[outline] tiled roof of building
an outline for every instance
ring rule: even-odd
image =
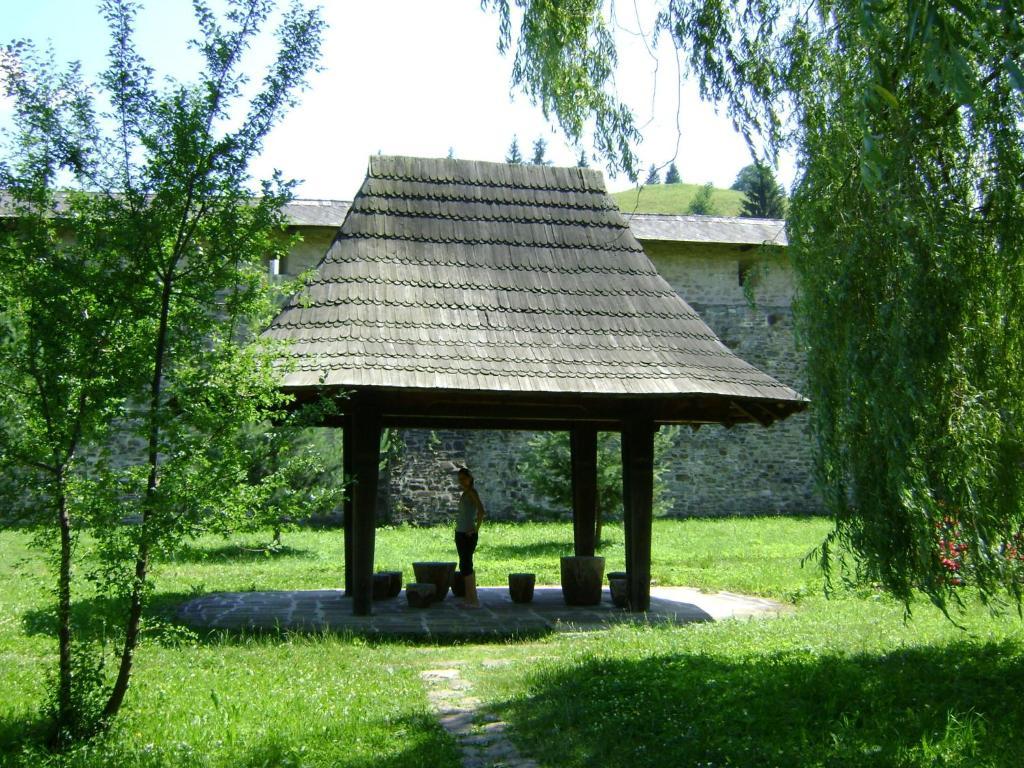
[[[787,245],[784,220],[702,216],[698,215],[629,213],[623,215],[636,238],[642,241],[666,241],[692,243],[714,243],[736,245]],[[283,207],[287,223],[297,227],[340,227],[352,203],[344,200],[295,199]],[[0,219],[14,214],[14,207],[5,196],[0,195]],[[64,209],[64,197],[59,192],[56,198],[58,214]]]
[[[617,395],[719,395],[728,397],[800,401],[799,395],[729,352],[701,319],[656,272],[605,188],[600,172],[583,169],[376,156],[336,238],[307,289],[288,303],[266,334],[291,341],[297,365],[284,379],[286,388],[327,386]]]
[[[640,240],[649,241],[659,240],[677,242],[743,245],[757,245],[766,244],[782,246],[788,245],[784,220],[695,215],[637,214],[624,214],[635,237]]]
[[[736,245],[787,245],[784,220],[672,214],[625,213],[624,217],[636,238],[641,241],[655,240],[692,243],[714,243]],[[296,199],[284,208],[289,223],[295,226],[323,226],[340,227],[352,203],[345,201]]]

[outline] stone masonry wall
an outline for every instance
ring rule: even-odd
[[[663,477],[667,490],[668,514],[675,516],[711,516],[773,514],[810,514],[821,510],[812,479],[812,460],[807,415],[799,414],[765,429],[758,425],[743,425],[728,429],[716,426],[679,430],[673,448],[661,460],[670,465]],[[792,273],[783,252],[755,247],[644,242],[645,250],[662,276],[690,303],[728,347],[745,359],[800,392],[802,384],[801,359],[795,347],[791,303],[793,292]],[[495,519],[523,520],[529,518],[529,510],[545,508],[518,471],[532,433],[502,431],[401,430],[399,447],[383,473],[389,508],[379,514],[384,521],[422,524],[451,520],[459,496],[455,473],[460,466],[470,466],[488,513]],[[316,264],[330,244],[334,231],[309,228],[282,268],[293,275]],[[569,515],[569,510],[546,510],[546,514]]]
[[[670,465],[664,476],[668,514],[675,516],[714,516],[768,514],[809,514],[821,510],[812,479],[812,461],[806,414],[799,414],[772,426],[742,425],[729,429],[717,426],[679,430],[672,449],[661,460]],[[660,273],[689,302],[730,349],[799,392],[802,384],[801,361],[794,342],[791,297],[793,292],[792,273],[782,253],[725,246],[682,246],[677,243],[645,243],[645,248]],[[454,471],[460,466],[470,466],[477,478],[478,487],[490,515],[499,519],[527,519],[530,509],[544,508],[516,469],[525,456],[531,433],[507,432],[406,430],[402,434],[405,445],[402,463],[391,468],[389,481],[393,520],[423,523],[450,519],[458,494]],[[548,514],[568,514],[569,510],[548,510]]]
[[[453,520],[460,493],[456,475],[459,468],[468,467],[474,474],[476,486],[489,516],[503,520],[526,520],[530,507],[543,506],[543,502],[533,497],[529,485],[518,473],[517,466],[521,460],[531,433],[509,431],[408,429],[399,431],[401,445],[385,470],[391,502],[390,521],[396,523],[427,524]]]
[[[810,514],[821,510],[813,480],[813,464],[807,414],[798,414],[767,428],[756,425],[741,425],[729,429],[719,426],[703,426],[699,431],[681,430],[673,451],[665,459],[671,466],[665,476],[673,516],[708,516],[764,514]],[[803,383],[802,364],[794,339],[791,300],[794,291],[792,271],[784,255],[755,248],[746,251],[726,246],[688,246],[645,243],[645,248],[660,274],[687,300],[729,348],[754,365],[800,392]]]

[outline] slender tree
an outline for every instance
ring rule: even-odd
[[[771,218],[782,218],[785,214],[785,196],[770,167],[757,161],[749,167],[754,168],[754,172],[743,188],[744,198],[741,209],[740,217]]]
[[[669,167],[665,177],[665,184],[676,184],[681,183],[681,178],[675,162],[672,162]]]
[[[711,182],[707,182],[696,191],[687,208],[687,213],[698,215],[716,215],[717,211],[713,201],[713,194],[714,188]]]
[[[509,164],[519,164],[523,163],[523,157],[520,150],[518,140],[516,136],[514,136],[505,157],[505,162]]]
[[[530,163],[534,165],[550,165],[551,161],[547,160],[546,157],[547,141],[542,137],[538,137],[533,144],[533,154],[531,158]]]
[[[585,150],[581,150],[576,166],[579,168],[588,168],[589,165]]]
[[[646,185],[657,185],[661,183],[660,175],[657,167],[652,163],[649,168],[644,183]]]
[[[9,332],[0,337],[0,464],[17,464],[28,481],[42,476],[39,521],[55,533],[43,541],[56,540],[59,660],[54,710],[58,741],[63,744],[107,725],[120,709],[129,685],[147,595],[152,557],[224,516],[262,502],[259,487],[242,482],[248,462],[233,437],[244,425],[265,419],[281,402],[272,363],[281,354],[252,338],[274,308],[264,263],[286,251],[280,210],[291,188],[276,177],[253,199],[246,169],[318,57],[321,17],[295,3],[285,10],[278,33],[279,52],[247,109],[241,102],[244,52],[275,9],[271,0],[228,0],[221,20],[200,0],[194,3],[204,68],[195,85],[172,83],[160,88],[134,43],[135,2],[107,0],[100,5],[112,36],[107,68],[95,86],[84,84],[75,65],[63,73],[25,42],[11,43],[0,58],[2,80],[15,108],[15,148],[3,162],[0,181],[19,217],[3,236],[0,313]],[[76,642],[70,606],[75,584],[74,536],[85,529],[94,536],[98,566],[89,575],[102,591],[124,601],[121,653],[112,680],[104,680],[84,641]],[[133,435],[141,450],[112,458],[108,449],[115,432],[121,442]],[[100,116],[92,99],[100,92],[110,109]],[[77,191],[60,193],[56,185],[66,178]]]

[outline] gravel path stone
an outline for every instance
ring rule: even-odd
[[[506,735],[506,724],[492,715],[480,712],[480,700],[471,695],[471,685],[462,676],[454,662],[452,667],[423,671],[421,677],[428,687],[428,699],[445,730],[455,738],[461,751],[463,768],[537,768],[537,763],[531,759],[523,758]],[[508,663],[503,660],[484,660],[484,666],[498,666]]]

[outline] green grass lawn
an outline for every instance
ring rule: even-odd
[[[960,630],[925,603],[916,606],[906,622],[902,607],[868,587],[841,588],[830,601],[822,597],[820,575],[799,562],[829,528],[824,520],[771,518],[757,520],[655,521],[653,574],[656,581],[770,596],[796,606],[781,618],[649,629],[624,627],[582,635],[560,635],[514,643],[449,645],[383,643],[338,636],[193,635],[159,620],[195,592],[340,586],[342,580],[341,537],[335,530],[285,533],[285,547],[273,556],[251,551],[259,542],[204,538],[156,569],[153,608],[124,713],[107,737],[68,756],[62,764],[77,766],[458,766],[458,751],[431,714],[418,672],[457,662],[485,711],[504,719],[521,752],[547,766],[875,766],[1020,766],[1024,725],[1024,632],[1018,615],[993,616],[970,601]],[[48,576],[26,533],[4,532],[0,542],[0,765],[39,765],[47,759],[31,737],[47,674],[55,660]],[[509,571],[534,570],[540,582],[557,583],[558,556],[572,549],[569,524],[486,525],[477,558],[481,584],[501,584]],[[377,567],[408,570],[412,560],[454,557],[448,529],[394,528],[378,533]],[[101,638],[111,607],[85,600],[79,618],[87,635]],[[621,527],[606,528],[604,553],[609,571],[623,567]]]
[[[611,194],[623,212],[633,213],[685,214],[693,197],[703,185],[697,184],[680,183],[670,184],[648,185]],[[712,194],[712,202],[715,208],[715,216],[738,216],[742,208],[743,193],[735,190],[715,188]]]

